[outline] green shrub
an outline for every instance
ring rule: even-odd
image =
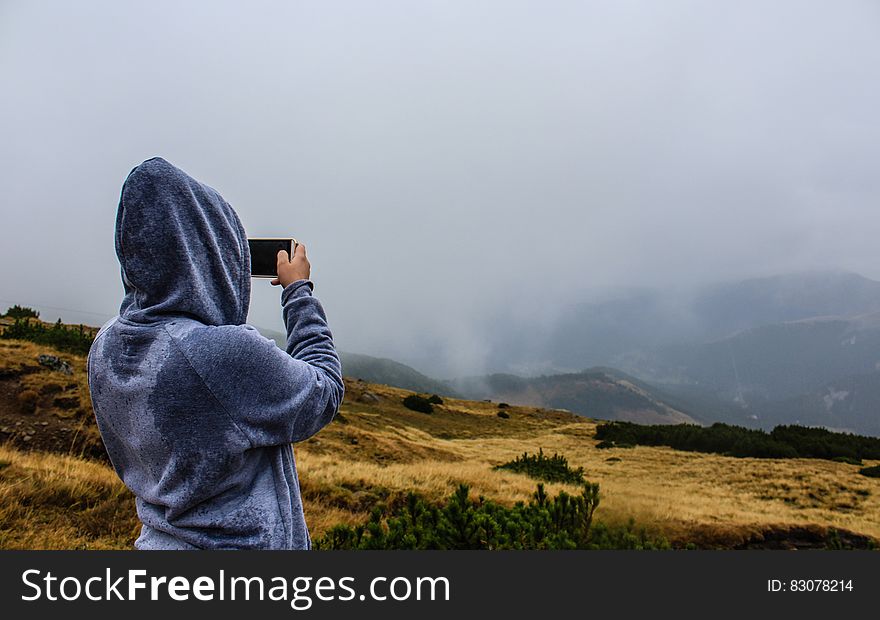
[[[599,485],[585,482],[579,495],[571,495],[563,491],[551,499],[540,483],[529,503],[519,502],[510,508],[499,505],[482,497],[472,501],[467,485],[462,485],[443,502],[431,503],[415,493],[409,493],[404,500],[384,510],[376,508],[367,523],[357,526],[337,525],[315,542],[316,549],[479,549],[490,550],[513,549],[655,549],[670,548],[666,540],[649,536],[644,529],[636,530],[631,520],[626,526],[610,527],[592,520],[600,500]]]
[[[17,304],[7,309],[7,310],[3,316],[14,319],[34,318],[39,319],[39,312],[27,307],[23,307]]]
[[[414,394],[406,396],[403,400],[403,405],[410,410],[429,414],[433,412],[433,407],[431,402],[427,399],[419,395]]]
[[[512,461],[499,465],[493,468],[499,470],[503,469],[525,474],[534,478],[551,482],[557,482],[579,484],[584,484],[584,471],[582,467],[575,469],[570,468],[565,456],[554,453],[552,457],[546,457],[540,448],[539,453],[535,455],[531,455],[526,452]]]
[[[868,477],[880,478],[880,465],[875,466],[860,468],[859,473]]]
[[[13,325],[6,327],[0,334],[0,338],[26,340],[55,347],[60,350],[84,355],[88,353],[94,338],[92,330],[86,329],[84,325],[68,326],[62,324],[60,319],[50,327],[39,321],[32,321],[28,318],[17,318]]]
[[[856,459],[848,456],[836,456],[830,459],[835,462],[839,462],[854,465],[862,465],[862,461],[860,459]]]

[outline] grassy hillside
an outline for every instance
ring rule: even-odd
[[[658,391],[644,383],[619,371],[599,367],[576,373],[551,375],[529,378],[506,374],[495,374],[456,380],[453,384],[461,393],[471,398],[479,399],[490,398],[498,401],[544,407],[565,409],[583,415],[610,420],[630,421],[645,424],[663,424],[698,423],[694,416],[669,404]]]
[[[110,468],[101,462],[37,451],[27,452],[0,445],[0,549],[129,549],[141,529],[134,508],[134,498]]]
[[[335,525],[364,523],[374,507],[395,505],[413,490],[431,501],[442,501],[465,482],[475,498],[480,495],[506,506],[531,499],[537,481],[525,475],[495,467],[526,453],[564,454],[572,468],[583,468],[585,479],[600,485],[601,501],[595,519],[608,525],[625,524],[631,519],[679,547],[691,543],[701,547],[812,547],[838,543],[866,546],[868,537],[880,540],[880,479],[858,475],[859,466],[813,459],[767,459],[737,458],[654,447],[596,449],[595,421],[581,416],[529,406],[498,407],[497,403],[446,398],[429,414],[412,411],[401,405],[407,391],[348,378],[346,396],[339,418],[313,438],[295,446],[307,518],[315,538]],[[0,405],[7,445],[0,450],[0,548],[129,548],[138,532],[132,497],[105,463],[61,454],[71,452],[70,446],[53,438],[75,432],[82,437],[96,437],[85,389],[84,358],[30,343],[0,341],[0,385],[5,396]],[[72,377],[36,363],[37,355],[50,352],[71,363]],[[58,407],[52,384],[79,398],[76,408]],[[580,492],[578,484],[547,483],[547,494]],[[27,389],[39,395],[33,409],[20,403],[18,396]],[[50,431],[35,430],[26,442],[23,429],[36,428],[33,422]],[[91,453],[77,446],[72,454]],[[865,460],[866,467],[880,463]]]
[[[584,468],[586,479],[600,484],[604,496],[596,517],[614,524],[633,518],[641,524],[658,529],[676,543],[735,546],[802,527],[837,527],[880,538],[880,483],[857,473],[859,466],[806,459],[756,459],[684,452],[662,447],[596,449],[596,422],[575,415],[532,407],[510,407],[508,419],[499,418],[497,404],[448,399],[430,415],[404,410],[399,404],[406,391],[355,382],[349,384],[342,420],[296,448],[306,488],[320,491],[344,488],[343,496],[354,498],[359,493],[383,495],[414,488],[439,500],[461,482],[469,483],[474,493],[509,503],[528,500],[535,487],[531,478],[491,468],[537,449],[565,454],[572,466]],[[345,500],[331,521],[347,518],[356,521],[367,514]],[[315,515],[324,513],[328,496],[321,492],[306,498]],[[365,389],[381,396],[381,402],[367,406],[357,399]],[[576,485],[548,485],[552,493],[562,489],[577,493]]]

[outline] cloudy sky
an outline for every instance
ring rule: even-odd
[[[45,317],[99,324],[115,313],[122,295],[112,233],[120,187],[130,168],[158,154],[220,191],[237,210],[251,236],[293,235],[307,242],[316,286],[341,349],[420,361],[438,376],[480,371],[487,347],[485,327],[510,316],[547,322],[568,305],[607,287],[684,284],[821,268],[847,269],[880,279],[880,5],[874,1],[605,2],[518,1],[114,2],[33,2],[0,0],[0,186],[2,190],[0,304],[21,303],[41,308]],[[253,294],[250,323],[279,330],[278,290],[259,280]]]

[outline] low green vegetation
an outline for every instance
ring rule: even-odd
[[[412,394],[405,397],[402,402],[405,407],[411,410],[423,413],[433,413],[433,406],[430,400],[422,396],[416,394]]]
[[[39,312],[29,307],[23,307],[17,304],[7,309],[7,311],[1,316],[12,319],[39,318]]]
[[[860,474],[869,477],[880,478],[880,464],[875,466],[862,468],[859,471]]]
[[[563,491],[551,499],[540,484],[529,503],[520,502],[508,508],[483,498],[470,499],[468,485],[462,485],[442,503],[431,503],[415,493],[409,493],[404,500],[385,512],[377,507],[366,524],[357,526],[338,525],[328,530],[325,536],[314,542],[317,549],[432,549],[436,550],[467,549],[499,550],[504,549],[657,549],[670,548],[666,540],[648,535],[644,529],[636,530],[633,521],[624,526],[611,527],[592,520],[599,503],[599,485],[585,482],[581,495],[571,495]]]
[[[95,336],[94,330],[83,325],[69,326],[62,324],[60,319],[50,327],[31,316],[11,316],[15,314],[21,314],[31,309],[25,308],[15,311],[16,305],[7,311],[6,316],[16,319],[13,324],[5,327],[0,334],[0,338],[25,340],[54,347],[60,350],[71,353],[87,355]]]
[[[641,425],[628,422],[613,422],[597,426],[595,438],[602,441],[602,447],[622,447],[630,445],[668,446],[679,450],[715,453],[739,457],[778,458],[817,458],[841,461],[859,465],[862,459],[880,459],[880,438],[868,437],[845,433],[832,432],[825,429],[797,426],[778,426],[770,432],[720,423],[705,427],[690,424],[670,425]]]
[[[512,471],[528,475],[533,478],[550,482],[584,484],[584,469],[580,467],[576,469],[570,467],[565,456],[554,453],[551,457],[545,456],[541,448],[537,455],[531,455],[526,452],[512,461],[496,466],[495,469]]]

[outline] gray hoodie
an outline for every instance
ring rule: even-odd
[[[292,444],[310,437],[334,418],[344,394],[340,363],[322,306],[312,294],[312,282],[298,280],[281,291],[282,312],[287,331],[286,351],[245,323],[250,299],[250,258],[245,232],[237,215],[219,193],[160,158],[152,158],[133,169],[123,185],[116,221],[116,252],[121,265],[124,295],[119,314],[101,328],[89,353],[88,368],[91,397],[100,432],[116,472],[136,496],[137,511],[143,527],[135,546],[140,549],[246,548],[251,549],[308,549],[312,545],[304,517]]]

